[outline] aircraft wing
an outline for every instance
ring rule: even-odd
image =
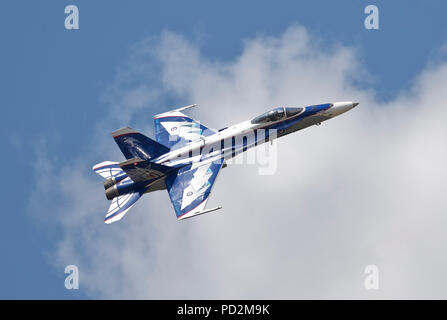
[[[203,136],[208,136],[214,134],[216,131],[206,127],[199,122],[194,120],[181,112],[183,110],[196,106],[195,104],[188,106],[154,116],[156,141],[164,145],[170,149],[177,149],[192,141],[196,140]]]
[[[182,168],[175,174],[170,175],[166,179],[166,185],[170,198],[175,210],[176,215],[178,219],[183,219],[204,213],[210,212],[220,208],[221,207],[205,211],[205,207],[213,185],[223,165],[223,159],[220,159],[210,162],[197,167],[189,165]]]

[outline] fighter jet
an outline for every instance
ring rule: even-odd
[[[291,133],[323,122],[344,113],[358,105],[358,102],[348,101],[322,104],[303,107],[277,107],[252,119],[218,130],[210,129],[181,112],[197,105],[190,105],[154,116],[156,141],[128,127],[113,132],[112,136],[127,160],[122,162],[105,161],[93,166],[93,170],[106,179],[104,184],[106,198],[112,201],[105,218],[107,224],[120,220],[131,208],[142,195],[153,191],[167,189],[178,221],[214,211],[222,207],[205,209],[213,185],[221,169],[226,166],[225,161],[253,147]]]

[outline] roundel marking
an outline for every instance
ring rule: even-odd
[[[191,196],[193,193],[194,192],[190,191],[187,193],[187,196]]]

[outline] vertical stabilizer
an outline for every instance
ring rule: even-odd
[[[155,158],[170,151],[169,148],[159,143],[136,131],[128,127],[117,130],[112,133],[113,138],[126,158],[126,159],[137,158],[148,160],[152,158]]]

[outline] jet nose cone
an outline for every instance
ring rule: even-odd
[[[330,110],[331,110],[332,117],[337,116],[350,110],[355,107],[359,104],[358,102],[348,101],[343,101],[341,102],[336,102],[331,105],[333,105]]]

